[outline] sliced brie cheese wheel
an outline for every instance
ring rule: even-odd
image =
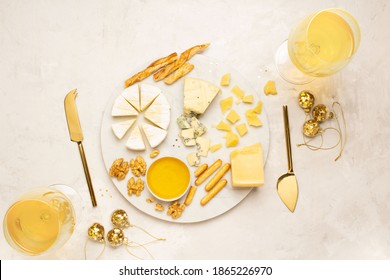
[[[115,101],[112,110],[112,116],[116,117],[119,116],[136,116],[139,114],[138,113],[122,96],[118,96]]]
[[[139,89],[138,84],[136,84],[132,86],[127,88],[123,91],[121,95],[126,99],[128,103],[130,103],[138,112],[142,111],[140,109],[140,100]]]
[[[198,114],[202,114],[204,113],[220,90],[220,88],[206,81],[194,78],[186,78],[184,84],[184,113],[188,114],[192,112]]]
[[[163,129],[167,130],[168,127],[170,122],[170,106],[167,100],[163,94],[160,94],[153,102],[145,112],[144,115],[145,118],[157,126]]]
[[[132,127],[136,120],[134,119],[130,120],[128,120],[118,123],[112,124],[112,129],[115,135],[119,140],[123,138],[123,137],[131,127]]]
[[[143,123],[142,126],[143,130],[148,141],[151,147],[154,148],[161,144],[166,137],[167,135],[167,131],[156,126],[145,123]]]
[[[149,107],[149,106],[161,92],[161,91],[158,87],[146,84],[141,84],[140,87],[140,111],[143,111]]]
[[[141,132],[138,126],[136,126],[131,133],[127,141],[126,146],[128,148],[132,150],[144,150],[146,149],[142,136]]]

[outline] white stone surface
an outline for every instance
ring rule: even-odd
[[[181,1],[177,0],[147,1],[19,1],[1,0],[0,5],[0,111],[1,143],[0,164],[0,214],[2,219],[13,198],[31,187],[62,183],[74,187],[84,198],[83,218],[71,240],[55,254],[37,258],[82,259],[87,227],[97,220],[110,230],[110,213],[117,208],[124,208],[129,214],[132,222],[169,239],[165,242],[152,244],[148,247],[156,259],[390,259],[390,179],[389,164],[390,114],[389,43],[390,8],[385,0],[369,1],[247,1]],[[206,54],[223,60],[235,67],[254,85],[260,95],[267,79],[275,79],[280,94],[263,98],[270,121],[271,137],[270,151],[265,170],[265,186],[251,194],[234,209],[215,219],[195,224],[175,224],[151,218],[131,206],[113,186],[105,170],[100,151],[100,126],[104,108],[115,87],[149,61],[175,51],[181,51],[195,44],[212,42]],[[278,46],[287,37],[291,27],[307,13],[329,7],[341,7],[351,12],[360,23],[362,35],[360,48],[351,63],[343,70],[332,77],[318,80],[305,87],[298,87],[286,83],[277,75],[273,62],[273,55]],[[348,141],[341,160],[333,162],[338,150],[314,152],[294,146],[301,141],[300,129],[304,116],[296,101],[297,93],[304,88],[318,92],[318,99],[329,106],[336,99],[343,105],[348,127]],[[63,99],[67,92],[78,87],[77,105],[85,138],[84,144],[99,204],[97,209],[91,208],[84,175],[76,144],[70,142],[63,107]],[[296,211],[292,215],[279,199],[275,187],[278,176],[287,171],[282,114],[283,103],[289,106],[294,165],[299,182],[300,195]],[[0,235],[0,259],[31,259],[13,251]],[[127,259],[131,257],[124,248],[106,249],[103,259]],[[131,228],[131,236],[140,240],[145,235]]]

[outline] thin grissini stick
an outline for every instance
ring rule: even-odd
[[[227,164],[224,164],[210,180],[205,186],[205,190],[208,191],[210,191],[217,183],[227,172],[230,168],[230,163],[225,163]]]
[[[199,186],[201,184],[210,176],[222,165],[222,161],[223,160],[219,159],[216,161],[210,166],[196,179],[195,184],[195,185]]]
[[[199,177],[208,167],[208,164],[204,163],[205,164],[200,165],[196,171],[194,173],[195,177]]]
[[[177,54],[176,52],[164,57],[159,59],[151,63],[148,67],[134,75],[125,81],[125,88],[126,88],[137,82],[138,82],[146,78],[159,69],[167,65],[172,63],[177,60]]]
[[[194,65],[188,62],[184,64],[174,72],[170,75],[164,79],[165,84],[170,85],[174,83],[176,81],[190,72],[194,69]]]
[[[197,189],[195,186],[191,186],[189,191],[184,202],[184,203],[186,206],[190,205],[193,199]]]
[[[203,206],[207,204],[218,192],[224,188],[227,183],[227,180],[225,179],[221,179],[215,186],[214,188],[213,188],[201,199],[200,204]]]
[[[185,51],[180,55],[179,59],[161,69],[153,75],[153,77],[155,81],[159,81],[165,78],[180,67],[187,61],[193,57],[196,54],[202,51],[207,48],[210,44],[200,44],[202,45],[197,45]]]

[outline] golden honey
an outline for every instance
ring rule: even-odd
[[[190,177],[190,173],[188,168],[185,163],[178,159],[173,157],[165,157],[159,159],[152,164],[149,168],[147,175],[147,184],[149,189],[153,195],[160,199],[165,200],[174,200],[180,198],[186,191],[189,185]]]

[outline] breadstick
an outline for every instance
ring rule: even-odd
[[[190,205],[192,201],[194,196],[197,189],[196,187],[192,186],[191,186],[189,191],[188,192],[188,193],[184,202],[184,203],[186,206]]]
[[[195,172],[195,174],[194,172],[195,177],[199,177],[208,167],[208,164],[205,163],[200,166],[199,167]]]
[[[222,161],[223,160],[219,159],[216,161],[209,167],[196,179],[195,183],[197,186],[201,184],[210,176],[222,165]]]
[[[183,64],[183,65],[170,75],[164,79],[164,82],[169,85],[173,84],[173,83],[193,70],[194,66],[193,64],[189,63],[188,63]]]
[[[210,191],[217,183],[226,173],[230,168],[230,164],[228,163],[226,163],[221,169],[220,168],[211,180],[205,185],[205,189],[206,191]]]
[[[227,183],[227,180],[223,179],[219,181],[218,182],[214,188],[213,188],[201,199],[200,204],[203,206],[209,202],[220,190],[222,190]]]
[[[126,88],[137,82],[142,80],[146,78],[153,73],[159,69],[173,62],[177,59],[177,54],[176,52],[164,57],[159,59],[150,64],[148,67],[134,75],[125,81],[125,88]]]
[[[161,69],[153,75],[153,77],[155,81],[159,81],[165,78],[180,67],[187,61],[193,57],[196,54],[202,51],[207,48],[210,44],[203,44],[201,45],[197,45],[189,49],[188,49],[182,53],[181,54],[178,60],[177,60],[173,63],[168,65]]]

